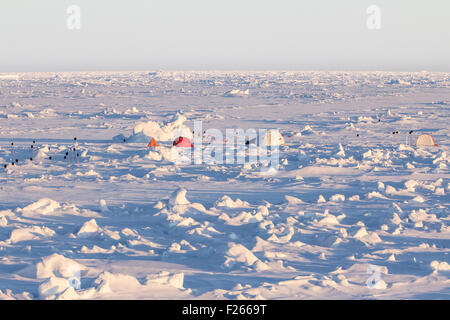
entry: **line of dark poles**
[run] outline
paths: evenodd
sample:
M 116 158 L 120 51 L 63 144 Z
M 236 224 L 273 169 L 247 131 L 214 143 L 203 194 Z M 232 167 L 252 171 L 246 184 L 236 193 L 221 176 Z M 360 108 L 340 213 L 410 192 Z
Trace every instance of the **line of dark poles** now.
M 66 151 L 64 157 L 65 162 L 66 160 L 66 166 L 70 165 L 69 164 L 70 159 L 74 162 L 75 162 L 73 157 L 76 157 L 77 163 L 80 156 L 80 155 L 75 146 L 77 139 L 78 138 L 74 137 L 74 145 L 68 149 L 70 151 Z M 19 159 L 17 158 L 16 157 L 14 146 L 14 142 L 11 142 L 11 160 L 10 164 L 4 164 L 3 166 L 5 170 L 7 169 L 9 165 L 13 166 L 19 163 Z M 33 161 L 34 152 L 36 145 L 36 140 L 33 140 L 30 149 L 30 156 L 29 161 Z M 53 156 L 49 156 L 48 158 L 49 160 L 53 160 Z M 73 151 L 73 154 L 68 152 Z

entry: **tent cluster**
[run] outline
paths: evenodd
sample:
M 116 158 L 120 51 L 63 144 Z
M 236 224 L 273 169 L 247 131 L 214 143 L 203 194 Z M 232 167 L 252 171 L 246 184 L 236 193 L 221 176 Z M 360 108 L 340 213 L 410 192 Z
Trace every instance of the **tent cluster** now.
M 281 134 L 276 130 L 268 130 L 266 134 L 260 138 L 260 145 L 265 146 L 284 146 L 285 142 L 282 134 Z M 416 142 L 415 141 L 416 146 L 438 146 L 431 134 L 423 134 L 417 137 Z M 191 142 L 189 138 L 180 136 L 173 141 L 172 145 L 176 147 L 185 147 L 190 148 L 194 146 Z M 150 142 L 148 144 L 148 148 L 158 147 L 159 145 L 155 138 L 150 138 Z M 258 138 L 254 138 L 246 141 L 245 144 L 248 145 L 253 144 L 257 144 Z M 410 136 L 413 132 L 412 130 L 409 132 Z M 397 131 L 393 134 L 398 133 Z
M 190 140 L 189 138 L 180 136 L 173 141 L 172 145 L 176 147 L 186 147 L 190 148 L 194 146 L 193 145 Z M 159 145 L 155 138 L 151 137 L 153 138 L 150 138 L 150 141 L 147 146 L 148 148 L 159 147 Z
M 276 130 L 269 130 L 265 135 L 260 138 L 260 144 L 264 146 L 284 146 L 285 141 L 282 134 L 281 134 Z M 180 136 L 173 141 L 172 145 L 176 147 L 185 147 L 189 148 L 194 147 L 189 138 Z M 155 138 L 150 138 L 150 141 L 147 146 L 150 148 L 159 146 Z M 253 138 L 246 141 L 246 145 L 253 144 L 257 144 L 257 138 Z

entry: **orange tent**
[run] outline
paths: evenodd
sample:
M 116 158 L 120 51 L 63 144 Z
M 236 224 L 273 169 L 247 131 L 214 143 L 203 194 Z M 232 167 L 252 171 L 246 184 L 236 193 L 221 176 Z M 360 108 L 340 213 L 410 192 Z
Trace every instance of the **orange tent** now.
M 155 139 L 153 137 L 152 140 L 149 142 L 148 147 L 150 148 L 159 146 Z

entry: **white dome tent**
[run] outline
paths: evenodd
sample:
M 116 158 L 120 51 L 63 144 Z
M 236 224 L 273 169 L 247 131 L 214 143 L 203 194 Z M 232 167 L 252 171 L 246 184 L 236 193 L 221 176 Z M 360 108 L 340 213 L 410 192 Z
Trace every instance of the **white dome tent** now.
M 429 134 L 423 134 L 419 136 L 418 137 L 416 141 L 416 146 L 438 146 L 437 142 L 436 144 L 433 137 Z
M 259 137 L 259 145 L 262 146 L 284 146 L 285 142 L 283 136 L 278 130 L 274 129 L 271 129 L 266 131 L 265 134 Z M 253 138 L 246 141 L 246 145 L 253 144 L 257 144 L 258 139 L 257 138 Z
M 272 130 L 268 130 L 266 134 L 261 138 L 261 145 L 270 146 L 284 146 L 284 139 L 281 133 L 277 130 L 271 129 Z

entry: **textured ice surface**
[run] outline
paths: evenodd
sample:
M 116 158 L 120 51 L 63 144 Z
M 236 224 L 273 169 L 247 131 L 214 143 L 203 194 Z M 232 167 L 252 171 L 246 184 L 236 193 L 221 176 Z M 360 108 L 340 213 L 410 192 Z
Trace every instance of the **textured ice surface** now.
M 0 78 L 0 162 L 9 166 L 0 168 L 0 299 L 28 299 L 203 298 L 222 299 L 449 298 L 450 204 L 449 139 L 450 73 L 323 72 L 105 72 L 101 73 L 27 73 Z M 174 164 L 171 160 L 172 133 L 183 129 L 188 137 L 196 120 L 203 120 L 203 130 L 232 128 L 279 129 L 285 144 L 280 147 L 280 166 L 269 174 L 261 174 L 261 164 Z M 417 148 L 410 143 L 422 133 L 432 134 L 439 147 Z M 148 150 L 148 137 L 155 137 L 161 146 Z M 379 279 L 373 287 L 370 281 L 376 272 Z

